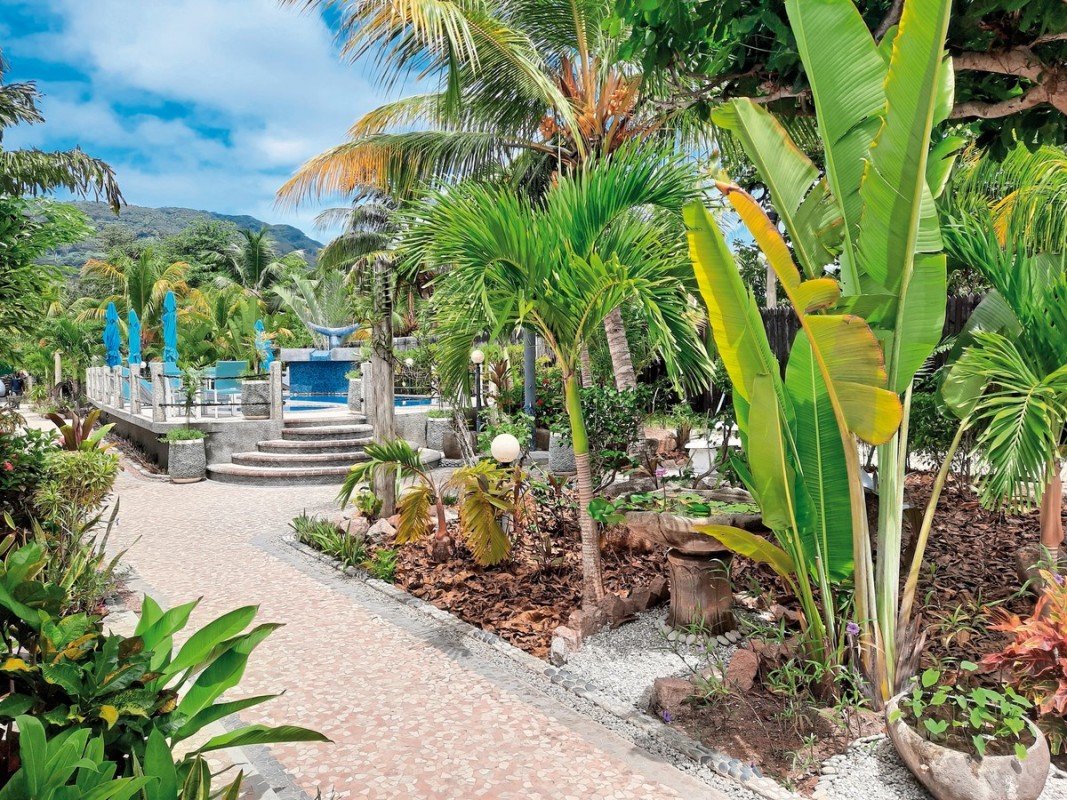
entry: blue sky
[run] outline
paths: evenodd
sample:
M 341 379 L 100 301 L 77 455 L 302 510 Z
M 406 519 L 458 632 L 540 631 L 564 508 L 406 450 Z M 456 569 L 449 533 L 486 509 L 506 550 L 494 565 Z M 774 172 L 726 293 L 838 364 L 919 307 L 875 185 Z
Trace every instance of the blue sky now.
M 385 92 L 372 74 L 373 66 L 341 63 L 330 27 L 321 16 L 280 7 L 275 0 L 0 0 L 0 44 L 11 67 L 8 80 L 37 80 L 46 124 L 13 128 L 5 133 L 4 146 L 64 149 L 77 145 L 114 166 L 127 202 L 138 205 L 194 207 L 294 224 L 320 240 L 328 234 L 313 229 L 314 205 L 292 211 L 275 207 L 274 192 L 302 161 L 344 140 L 346 130 L 361 114 L 398 94 Z

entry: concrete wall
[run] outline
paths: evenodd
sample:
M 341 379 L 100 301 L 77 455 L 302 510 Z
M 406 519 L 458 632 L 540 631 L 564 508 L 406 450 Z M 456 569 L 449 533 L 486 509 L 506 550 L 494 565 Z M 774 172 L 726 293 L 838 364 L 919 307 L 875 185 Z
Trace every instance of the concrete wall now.
M 232 419 L 193 419 L 191 427 L 207 433 L 205 444 L 208 463 L 230 462 L 233 453 L 254 451 L 259 441 L 281 438 L 282 419 L 248 420 L 236 418 Z M 124 411 L 106 407 L 94 402 L 101 409 L 104 421 L 116 423 L 115 433 L 139 446 L 163 468 L 167 467 L 168 445 L 157 441 L 170 430 L 179 427 L 185 427 L 185 420 L 181 418 L 165 422 L 153 422 L 143 417 L 136 417 Z

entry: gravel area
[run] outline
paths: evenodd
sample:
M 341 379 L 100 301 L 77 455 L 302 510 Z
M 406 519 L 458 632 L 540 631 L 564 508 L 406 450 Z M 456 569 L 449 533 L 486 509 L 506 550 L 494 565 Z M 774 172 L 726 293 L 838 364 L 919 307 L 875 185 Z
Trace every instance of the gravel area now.
M 824 773 L 813 796 L 819 800 L 929 800 L 933 797 L 921 786 L 898 758 L 890 742 L 882 736 L 870 741 L 858 741 L 844 753 L 826 761 L 823 768 Z M 1053 768 L 1039 800 L 1067 800 L 1067 774 Z
M 684 677 L 699 671 L 710 662 L 727 662 L 734 645 L 712 644 L 710 654 L 706 652 L 702 641 L 669 641 L 663 630 L 667 609 L 659 608 L 641 613 L 636 619 L 617 628 L 599 633 L 585 640 L 580 650 L 568 659 L 566 669 L 604 692 L 612 695 L 641 710 L 647 709 L 654 680 L 660 677 Z

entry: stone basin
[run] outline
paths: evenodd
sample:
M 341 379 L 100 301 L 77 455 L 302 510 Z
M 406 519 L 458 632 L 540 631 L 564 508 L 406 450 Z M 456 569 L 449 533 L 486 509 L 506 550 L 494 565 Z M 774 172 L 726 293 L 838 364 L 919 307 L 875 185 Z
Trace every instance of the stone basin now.
M 733 596 L 729 575 L 732 552 L 715 539 L 696 529 L 702 525 L 726 525 L 754 531 L 763 529 L 760 513 L 724 513 L 695 518 L 669 512 L 651 511 L 629 511 L 624 513 L 625 523 L 633 535 L 642 540 L 668 548 L 667 555 L 671 596 L 667 625 L 680 630 L 698 628 L 714 634 L 724 633 L 736 627 L 732 612 Z M 731 503 L 752 502 L 750 494 L 733 490 L 684 492 L 699 495 L 705 499 Z

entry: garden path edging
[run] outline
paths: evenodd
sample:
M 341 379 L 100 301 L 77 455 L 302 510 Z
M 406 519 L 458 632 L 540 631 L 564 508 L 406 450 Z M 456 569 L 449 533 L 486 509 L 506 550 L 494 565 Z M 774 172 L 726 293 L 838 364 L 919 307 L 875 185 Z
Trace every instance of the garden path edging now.
M 801 796 L 790 791 L 760 772 L 758 768 L 743 763 L 729 755 L 711 749 L 654 718 L 635 709 L 623 701 L 599 691 L 594 685 L 569 672 L 563 667 L 555 667 L 515 647 L 497 635 L 483 630 L 391 584 L 375 578 L 367 571 L 351 567 L 344 567 L 335 559 L 298 541 L 291 533 L 281 536 L 283 542 L 302 554 L 328 566 L 393 600 L 448 627 L 462 638 L 470 638 L 487 645 L 531 672 L 549 680 L 553 684 L 593 704 L 623 722 L 633 726 L 659 743 L 680 760 L 687 760 L 694 766 L 703 767 L 749 791 L 769 800 L 804 800 Z

